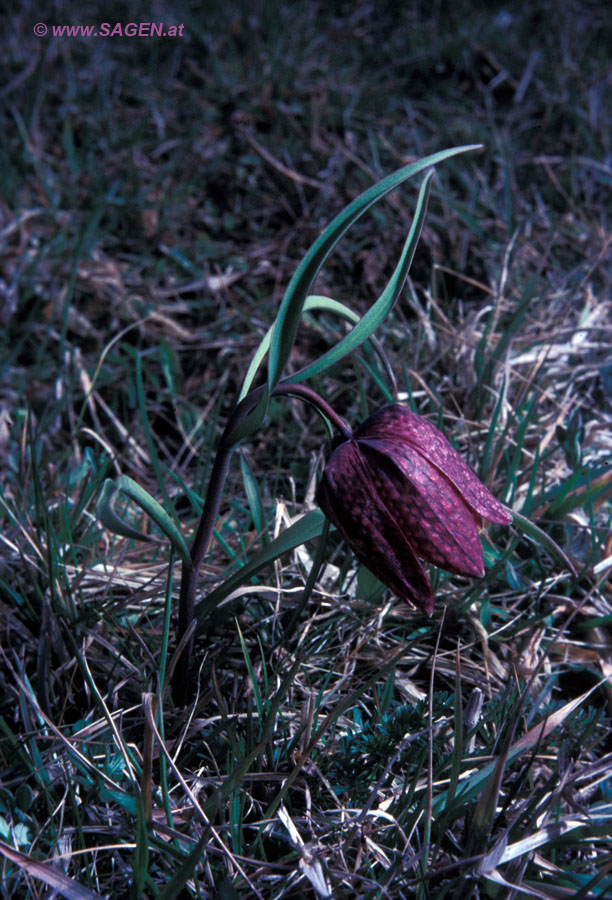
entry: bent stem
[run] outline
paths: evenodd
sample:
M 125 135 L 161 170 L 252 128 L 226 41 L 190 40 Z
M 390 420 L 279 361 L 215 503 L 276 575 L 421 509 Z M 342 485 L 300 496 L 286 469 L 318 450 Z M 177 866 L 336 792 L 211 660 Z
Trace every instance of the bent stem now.
M 238 443 L 228 440 L 262 398 L 265 388 L 261 387 L 251 391 L 235 408 L 224 429 L 213 465 L 200 521 L 190 551 L 190 564 L 184 563 L 182 568 L 179 601 L 177 643 L 179 647 L 195 620 L 195 601 L 198 575 L 211 540 L 220 505 L 232 455 Z M 341 417 L 314 391 L 303 384 L 285 384 L 281 382 L 272 390 L 272 395 L 293 395 L 311 404 L 321 413 L 349 440 L 352 435 L 351 430 Z M 185 705 L 190 697 L 192 687 L 189 674 L 195 634 L 191 634 L 184 642 L 183 648 L 176 660 L 172 681 L 172 691 L 175 702 L 179 705 Z

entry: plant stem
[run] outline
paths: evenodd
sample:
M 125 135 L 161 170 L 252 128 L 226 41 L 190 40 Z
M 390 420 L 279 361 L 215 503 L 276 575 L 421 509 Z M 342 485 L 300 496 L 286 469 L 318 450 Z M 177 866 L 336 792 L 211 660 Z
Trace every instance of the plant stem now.
M 195 601 L 198 575 L 211 540 L 220 505 L 232 455 L 237 445 L 228 442 L 228 438 L 246 418 L 263 396 L 265 388 L 261 387 L 253 390 L 236 406 L 224 429 L 215 458 L 200 520 L 190 552 L 191 564 L 182 567 L 179 602 L 177 640 L 180 645 L 195 619 Z M 348 441 L 353 433 L 342 418 L 313 390 L 302 384 L 285 384 L 281 382 L 272 390 L 271 395 L 293 395 L 311 404 L 326 416 Z M 186 641 L 175 665 L 172 683 L 173 697 L 179 706 L 188 702 L 192 687 L 189 674 L 195 636 L 193 632 Z

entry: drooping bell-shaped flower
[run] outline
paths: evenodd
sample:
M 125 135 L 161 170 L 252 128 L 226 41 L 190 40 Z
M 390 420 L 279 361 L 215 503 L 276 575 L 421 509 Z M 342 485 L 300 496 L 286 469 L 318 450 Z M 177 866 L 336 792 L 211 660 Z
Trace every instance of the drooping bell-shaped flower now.
M 334 449 L 326 465 L 317 493 L 317 500 L 325 515 L 337 528 L 359 560 L 399 597 L 429 614 L 433 612 L 434 598 L 430 582 L 419 558 L 454 573 L 480 577 L 484 574 L 483 553 L 478 531 L 488 522 L 509 524 L 513 516 L 483 485 L 440 431 L 426 420 L 397 404 L 383 407 L 359 426 L 352 436 Z

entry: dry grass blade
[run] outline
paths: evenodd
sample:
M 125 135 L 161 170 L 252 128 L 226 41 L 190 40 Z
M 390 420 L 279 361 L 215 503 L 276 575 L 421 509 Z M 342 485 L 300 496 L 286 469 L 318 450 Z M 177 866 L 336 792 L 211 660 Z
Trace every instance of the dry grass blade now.
M 70 878 L 62 872 L 55 869 L 48 863 L 42 863 L 16 850 L 0 840 L 0 853 L 7 860 L 19 867 L 27 876 L 43 882 L 67 900 L 103 900 L 98 893 L 92 891 Z

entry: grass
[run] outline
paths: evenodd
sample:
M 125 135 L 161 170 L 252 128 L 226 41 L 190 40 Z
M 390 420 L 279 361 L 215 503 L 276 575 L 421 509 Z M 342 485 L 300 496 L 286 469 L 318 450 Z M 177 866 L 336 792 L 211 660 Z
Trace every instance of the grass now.
M 275 3 L 156 6 L 155 18 L 185 23 L 184 39 L 37 39 L 31 26 L 44 18 L 34 4 L 17 4 L 2 40 L 6 75 L 1 102 L 0 499 L 0 892 L 5 897 L 292 898 L 606 897 L 612 895 L 610 868 L 610 495 L 611 354 L 609 17 L 601 4 L 536 4 L 379 7 L 366 4 Z M 432 570 L 437 605 L 431 619 L 403 606 L 361 569 L 337 537 L 291 550 L 237 586 L 228 617 L 196 633 L 197 698 L 183 710 L 166 687 L 175 652 L 179 562 L 139 507 L 118 501 L 118 512 L 153 539 L 145 544 L 112 534 L 95 517 L 104 479 L 125 473 L 158 500 L 188 538 L 196 527 L 217 441 L 251 359 L 301 258 L 325 225 L 364 189 L 410 160 L 454 145 L 480 142 L 483 152 L 446 161 L 435 174 L 429 211 L 407 287 L 376 335 L 391 362 L 402 398 L 444 430 L 491 491 L 538 528 L 491 528 L 483 535 L 487 575 L 475 581 Z M 254 559 L 309 509 L 329 441 L 309 408 L 283 397 L 272 401 L 269 419 L 236 456 L 199 585 L 200 599 Z M 365 313 L 393 272 L 414 211 L 417 189 L 409 182 L 356 223 L 318 277 L 315 289 Z M 377 355 L 364 348 L 312 383 L 349 422 L 356 423 L 387 400 L 391 387 Z M 289 370 L 310 364 L 346 332 L 340 319 L 314 310 L 298 332 Z M 99 10 L 87 1 L 57 6 L 55 24 L 99 21 Z M 108 21 L 150 21 L 148 6 L 111 4 Z

